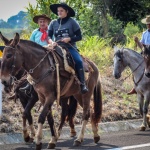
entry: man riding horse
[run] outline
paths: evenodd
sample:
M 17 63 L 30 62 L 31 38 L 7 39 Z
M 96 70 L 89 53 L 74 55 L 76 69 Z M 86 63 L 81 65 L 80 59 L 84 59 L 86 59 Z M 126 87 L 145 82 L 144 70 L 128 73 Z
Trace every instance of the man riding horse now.
M 145 45 L 150 45 L 150 15 L 147 15 L 149 16 L 145 16 L 147 17 L 141 20 L 142 23 L 147 25 L 147 30 L 144 32 L 143 32 L 141 40 L 139 41 L 138 37 L 135 37 L 134 40 L 138 47 L 142 50 L 144 44 Z M 128 95 L 132 94 L 136 94 L 135 88 L 133 88 L 128 94 Z

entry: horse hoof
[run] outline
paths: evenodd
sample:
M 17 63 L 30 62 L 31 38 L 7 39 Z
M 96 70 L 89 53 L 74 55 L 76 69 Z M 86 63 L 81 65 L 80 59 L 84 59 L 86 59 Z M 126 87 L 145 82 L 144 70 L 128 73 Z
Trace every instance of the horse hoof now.
M 24 141 L 27 142 L 31 141 L 30 140 L 30 136 L 29 135 L 26 137 L 24 137 Z
M 36 149 L 34 150 L 41 150 L 42 148 L 42 144 L 41 142 L 38 146 L 36 143 Z
M 73 146 L 80 146 L 81 144 L 81 142 L 77 140 L 75 140 Z
M 140 131 L 145 131 L 146 129 L 146 127 L 142 126 L 141 128 L 140 126 Z
M 29 141 L 29 143 L 33 143 L 34 139 L 32 138 L 30 138 Z
M 97 143 L 98 143 L 99 139 L 100 141 L 100 136 L 96 137 L 94 137 L 94 142 Z
M 47 149 L 54 149 L 56 145 L 53 143 L 49 143 L 47 147 Z
M 76 136 L 76 132 L 71 132 L 70 135 L 70 137 L 75 137 Z

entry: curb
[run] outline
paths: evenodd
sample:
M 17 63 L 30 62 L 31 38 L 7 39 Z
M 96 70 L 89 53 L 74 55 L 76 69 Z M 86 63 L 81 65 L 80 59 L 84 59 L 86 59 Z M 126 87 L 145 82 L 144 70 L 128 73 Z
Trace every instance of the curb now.
M 100 134 L 103 133 L 113 132 L 129 130 L 133 129 L 137 129 L 141 126 L 142 122 L 142 119 L 138 119 L 134 120 L 120 121 L 115 122 L 99 123 L 99 132 Z M 22 138 L 22 133 L 3 133 L 1 134 L 0 135 L 0 145 L 10 144 L 23 143 L 24 143 L 23 136 Z M 69 127 L 63 127 L 63 129 L 60 138 L 69 138 L 70 136 L 70 131 Z M 50 134 L 49 130 L 43 130 L 43 139 L 50 139 Z M 85 134 L 92 134 L 91 126 L 89 125 L 87 125 L 85 132 Z M 79 133 L 81 125 L 75 127 L 77 133 Z

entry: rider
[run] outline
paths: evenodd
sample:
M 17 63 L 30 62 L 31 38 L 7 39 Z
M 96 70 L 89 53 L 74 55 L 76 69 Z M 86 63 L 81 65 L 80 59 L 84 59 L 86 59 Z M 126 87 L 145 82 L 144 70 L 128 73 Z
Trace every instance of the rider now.
M 33 18 L 33 21 L 39 25 L 39 28 L 35 29 L 32 33 L 30 37 L 30 40 L 39 44 L 42 46 L 44 46 L 48 45 L 48 25 L 51 19 L 46 15 L 44 14 L 40 15 L 38 15 Z
M 147 25 L 147 30 L 143 32 L 141 40 L 139 41 L 138 37 L 134 37 L 134 40 L 138 47 L 142 50 L 144 44 L 145 45 L 150 45 L 150 15 L 147 15 L 149 16 L 145 16 L 147 17 L 141 20 L 142 23 Z M 128 94 L 128 95 L 132 94 L 136 94 L 135 88 L 133 88 Z
M 37 43 L 38 44 L 42 45 L 40 46 L 44 46 L 48 45 L 48 24 L 50 23 L 51 19 L 45 14 L 40 14 L 42 15 L 37 15 L 33 17 L 33 21 L 39 25 L 39 28 L 35 29 L 32 33 L 30 37 L 30 40 Z M 26 90 L 30 89 L 31 85 L 30 87 L 30 84 L 26 84 L 28 85 L 24 87 L 19 89 L 20 91 L 24 92 Z
M 86 86 L 84 76 L 84 72 L 82 58 L 79 53 L 76 46 L 76 42 L 81 40 L 82 38 L 80 26 L 78 24 L 75 20 L 70 17 L 75 17 L 75 11 L 69 6 L 65 3 L 61 3 L 59 4 L 54 4 L 50 5 L 50 8 L 52 12 L 58 16 L 58 19 L 52 20 L 49 26 L 48 31 L 49 43 L 50 43 L 54 46 L 56 46 L 58 42 L 58 44 L 67 47 L 73 58 L 75 62 L 75 65 L 76 69 L 81 85 L 80 84 L 81 89 L 81 93 L 83 94 L 87 92 L 88 92 L 88 88 Z M 55 39 L 53 42 L 52 37 L 56 38 Z

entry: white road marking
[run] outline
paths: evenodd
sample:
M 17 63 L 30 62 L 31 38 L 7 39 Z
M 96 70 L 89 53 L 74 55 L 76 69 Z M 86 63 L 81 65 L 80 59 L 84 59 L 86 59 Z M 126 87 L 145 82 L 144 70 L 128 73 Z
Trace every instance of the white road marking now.
M 137 145 L 127 146 L 118 148 L 108 149 L 109 150 L 128 150 L 138 148 L 144 147 L 148 147 L 149 146 L 150 148 L 150 143 L 146 143 L 148 144 L 143 144 Z

